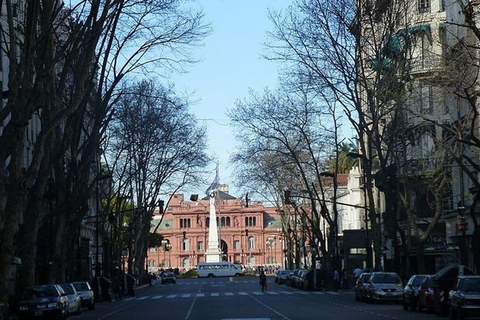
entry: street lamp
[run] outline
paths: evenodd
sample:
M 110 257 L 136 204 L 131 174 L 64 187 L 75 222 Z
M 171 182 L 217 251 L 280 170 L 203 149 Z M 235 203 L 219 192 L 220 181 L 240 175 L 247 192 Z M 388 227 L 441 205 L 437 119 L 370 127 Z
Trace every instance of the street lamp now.
M 333 200 L 332 200 L 334 219 L 334 231 L 334 240 L 334 256 L 335 264 L 339 263 L 338 259 L 339 259 L 338 237 L 338 220 L 337 199 L 337 190 L 338 186 L 337 181 L 337 177 L 336 173 L 326 172 L 322 172 L 321 171 L 320 176 L 325 177 L 329 177 L 333 179 L 333 197 L 332 195 Z M 312 261 L 313 264 L 316 261 Z

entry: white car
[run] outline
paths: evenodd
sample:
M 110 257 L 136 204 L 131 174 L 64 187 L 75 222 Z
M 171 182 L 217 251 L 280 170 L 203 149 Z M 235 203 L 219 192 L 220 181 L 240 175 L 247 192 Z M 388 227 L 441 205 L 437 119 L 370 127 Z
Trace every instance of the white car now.
M 81 300 L 80 296 L 77 292 L 73 285 L 74 284 L 69 283 L 67 284 L 62 284 L 60 285 L 64 291 L 67 295 L 68 300 L 67 305 L 67 311 L 69 315 L 72 314 L 81 314 L 82 310 Z
M 95 308 L 95 304 L 94 295 L 93 291 L 89 283 L 85 281 L 86 282 L 74 282 L 72 283 L 74 287 L 80 296 L 81 300 L 82 307 L 88 307 L 89 311 Z

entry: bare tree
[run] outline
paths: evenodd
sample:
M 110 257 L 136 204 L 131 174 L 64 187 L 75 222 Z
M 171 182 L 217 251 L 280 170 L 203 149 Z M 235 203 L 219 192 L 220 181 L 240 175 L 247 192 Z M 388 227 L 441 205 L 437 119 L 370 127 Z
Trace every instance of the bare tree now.
M 187 63 L 194 62 L 187 49 L 197 44 L 210 30 L 202 24 L 203 14 L 183 9 L 179 0 L 148 2 L 132 0 L 80 1 L 72 8 L 64 8 L 62 1 L 48 0 L 28 2 L 24 8 L 14 5 L 14 1 L 3 1 L 6 9 L 1 31 L 2 46 L 9 63 L 8 100 L 0 112 L 0 121 L 3 126 L 0 138 L 0 162 L 2 166 L 0 177 L 0 231 L 1 236 L 0 291 L 5 299 L 8 268 L 17 246 L 14 240 L 21 217 L 25 218 L 27 232 L 19 235 L 23 237 L 22 257 L 26 263 L 26 283 L 33 283 L 35 268 L 30 268 L 35 260 L 37 232 L 47 213 L 60 220 L 51 255 L 59 262 L 52 274 L 59 282 L 64 280 L 65 249 L 79 232 L 68 233 L 67 224 L 77 230 L 81 219 L 88 210 L 88 200 L 93 191 L 92 160 L 98 160 L 98 150 L 120 82 L 129 74 L 169 68 L 180 69 Z M 30 143 L 30 149 L 26 148 L 24 142 Z M 65 242 L 64 234 L 71 234 Z M 49 180 L 53 187 L 47 188 Z
M 144 273 L 145 260 L 151 225 L 151 219 L 154 211 L 159 204 L 159 200 L 162 195 L 173 193 L 180 188 L 197 181 L 200 171 L 206 164 L 208 159 L 205 153 L 206 147 L 206 127 L 199 127 L 192 115 L 188 113 L 188 105 L 175 95 L 173 88 L 162 87 L 156 80 L 145 80 L 129 86 L 125 86 L 122 94 L 115 106 L 116 111 L 109 134 L 109 142 L 107 146 L 107 157 L 112 162 L 111 168 L 117 186 L 115 193 L 119 195 L 129 195 L 134 205 L 129 218 L 130 227 L 135 245 L 135 253 L 130 252 L 128 261 L 135 261 L 135 268 L 141 277 Z M 133 272 L 133 265 L 128 272 Z
M 335 221 L 325 205 L 325 194 L 322 189 L 321 173 L 328 155 L 332 153 L 331 149 L 335 129 L 330 129 L 322 112 L 326 112 L 308 92 L 300 90 L 290 94 L 279 90 L 273 93 L 267 90 L 261 95 L 252 92 L 249 98 L 238 102 L 236 106 L 229 114 L 234 124 L 239 130 L 238 137 L 244 145 L 244 155 L 237 155 L 234 159 L 241 168 L 253 168 L 252 160 L 261 165 L 255 168 L 261 172 L 254 177 L 263 183 L 273 180 L 268 178 L 262 181 L 272 171 L 283 179 L 277 183 L 286 187 L 293 187 L 292 196 L 299 199 L 283 199 L 286 204 L 294 203 L 293 212 L 295 216 L 293 219 L 285 218 L 285 230 L 291 229 L 294 233 L 288 233 L 296 243 L 295 247 L 304 246 L 316 246 L 323 251 L 323 255 L 327 260 L 326 239 L 332 241 L 332 237 L 326 237 L 320 228 L 320 217 L 326 220 L 329 225 L 333 226 Z M 301 235 L 302 239 L 297 238 L 298 223 L 303 223 L 308 226 L 308 234 Z M 298 205 L 302 197 L 308 199 L 307 204 Z M 305 190 L 305 194 L 300 194 L 300 190 Z M 319 199 L 321 208 L 317 209 Z M 284 179 L 290 177 L 288 181 Z
M 376 172 L 387 172 L 393 160 L 391 156 L 392 136 L 386 131 L 396 126 L 399 110 L 398 105 L 403 101 L 406 89 L 403 76 L 407 71 L 402 60 L 395 59 L 407 53 L 395 50 L 397 28 L 402 25 L 401 19 L 408 8 L 407 3 L 402 1 L 330 1 L 318 0 L 314 1 L 298 0 L 284 13 L 272 12 L 270 17 L 274 25 L 270 42 L 266 44 L 269 50 L 268 59 L 290 63 L 290 67 L 284 71 L 292 75 L 301 83 L 308 83 L 332 103 L 340 104 L 359 138 L 359 147 L 367 197 L 366 207 L 374 238 L 375 266 L 381 266 L 381 236 L 377 218 L 376 198 L 374 190 L 374 183 L 388 187 L 388 176 L 381 174 L 374 176 Z M 396 222 L 397 206 L 395 190 L 384 190 L 387 206 L 387 218 Z M 394 241 L 396 237 L 394 232 L 390 236 Z

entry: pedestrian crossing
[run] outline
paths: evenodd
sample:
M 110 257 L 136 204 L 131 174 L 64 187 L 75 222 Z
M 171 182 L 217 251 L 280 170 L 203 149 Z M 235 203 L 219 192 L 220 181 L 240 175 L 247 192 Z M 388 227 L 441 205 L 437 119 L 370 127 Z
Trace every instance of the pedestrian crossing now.
M 121 300 L 126 301 L 143 301 L 148 300 L 171 299 L 200 298 L 219 297 L 249 296 L 269 296 L 292 295 L 314 295 L 318 296 L 327 295 L 339 295 L 339 292 L 323 291 L 298 291 L 276 290 L 269 290 L 264 292 L 260 291 L 252 291 L 248 292 L 244 291 L 232 292 L 220 292 L 198 293 L 182 293 L 176 294 L 154 295 L 150 295 L 138 297 L 134 296 L 130 297 L 125 297 Z

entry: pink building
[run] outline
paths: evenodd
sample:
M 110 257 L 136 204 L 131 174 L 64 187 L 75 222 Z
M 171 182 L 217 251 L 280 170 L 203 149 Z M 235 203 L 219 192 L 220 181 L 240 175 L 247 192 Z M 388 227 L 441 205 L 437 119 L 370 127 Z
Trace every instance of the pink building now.
M 223 253 L 223 260 L 249 266 L 264 265 L 284 266 L 284 245 L 280 220 L 280 216 L 275 207 L 265 207 L 260 203 L 249 203 L 248 208 L 241 198 L 236 198 L 228 194 L 227 185 L 221 185 L 216 206 L 217 223 L 221 249 Z M 175 194 L 170 201 L 163 217 L 157 214 L 152 223 L 154 230 L 160 222 L 157 232 L 164 236 L 163 246 L 150 249 L 148 257 L 149 270 L 154 272 L 156 268 L 170 268 L 189 269 L 197 266 L 198 262 L 204 262 L 208 241 L 209 212 L 210 210 L 208 197 L 195 201 L 185 200 L 183 194 Z

